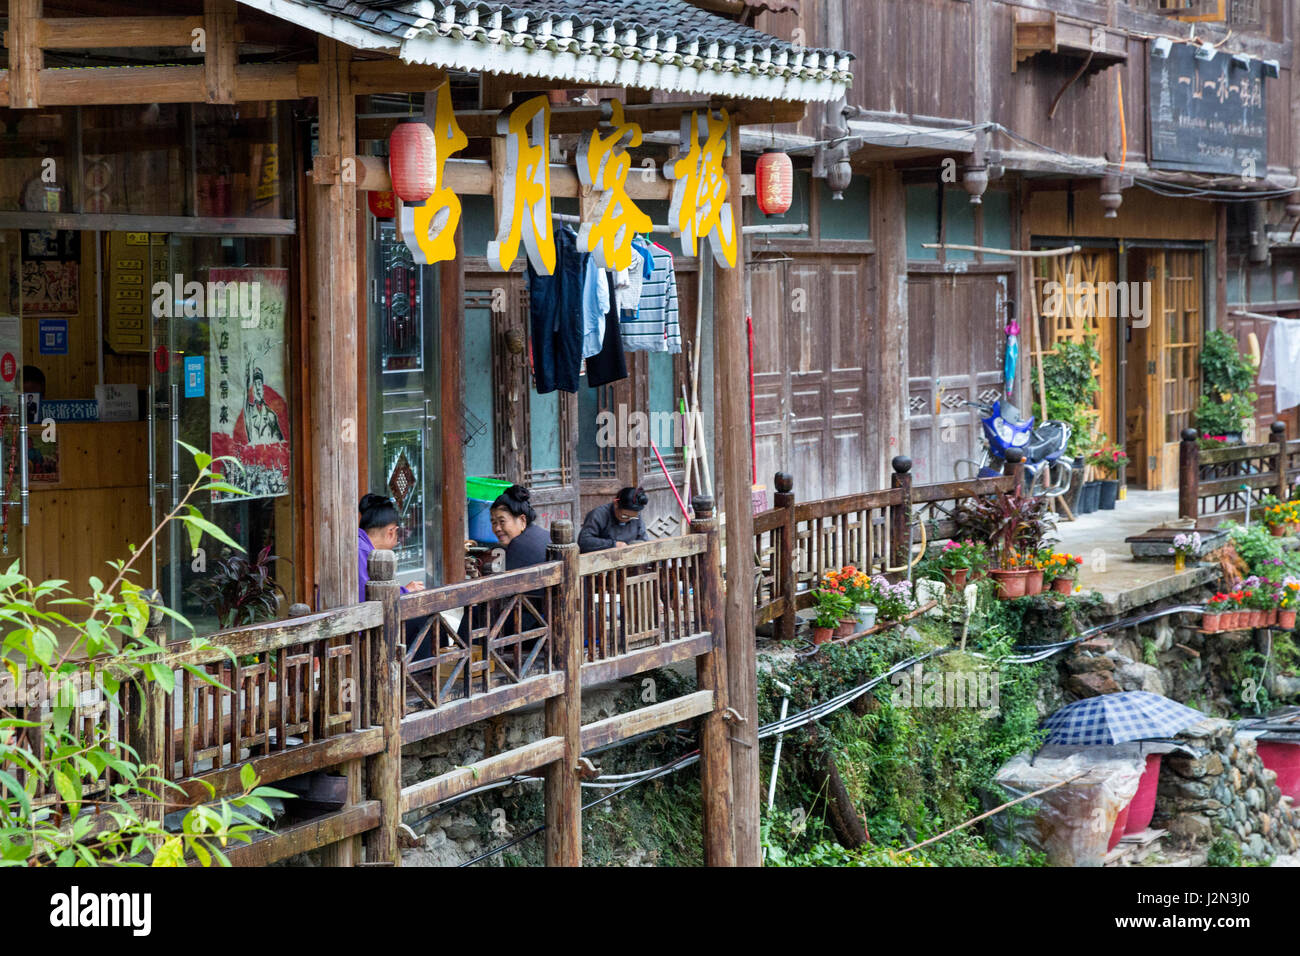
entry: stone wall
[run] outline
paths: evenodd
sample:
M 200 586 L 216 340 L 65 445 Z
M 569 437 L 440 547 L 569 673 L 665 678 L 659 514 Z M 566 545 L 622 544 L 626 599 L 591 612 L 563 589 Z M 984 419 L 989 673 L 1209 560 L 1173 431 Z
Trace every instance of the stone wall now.
M 1265 768 L 1257 753 L 1255 739 L 1237 732 L 1234 721 L 1209 718 L 1179 737 L 1204 755 L 1195 757 L 1182 753 L 1166 754 L 1162 764 L 1153 827 L 1168 829 L 1174 842 L 1183 846 L 1207 844 L 1221 832 L 1233 835 L 1241 845 L 1243 857 L 1254 860 L 1295 853 L 1300 845 L 1300 815 L 1278 789 L 1275 772 Z

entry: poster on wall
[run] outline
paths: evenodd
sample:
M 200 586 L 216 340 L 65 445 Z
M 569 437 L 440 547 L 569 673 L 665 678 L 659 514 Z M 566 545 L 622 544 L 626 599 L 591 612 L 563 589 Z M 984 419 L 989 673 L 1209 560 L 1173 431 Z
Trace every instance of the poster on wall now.
M 271 497 L 288 494 L 290 462 L 288 392 L 285 374 L 286 320 L 288 297 L 288 273 L 286 269 L 268 268 L 209 269 L 206 290 L 210 332 L 210 453 L 215 457 L 230 456 L 240 464 L 223 469 L 227 482 L 254 497 Z M 213 501 L 243 497 L 213 492 Z
M 22 313 L 27 316 L 76 316 L 79 310 L 80 237 L 79 232 L 66 230 L 22 230 Z

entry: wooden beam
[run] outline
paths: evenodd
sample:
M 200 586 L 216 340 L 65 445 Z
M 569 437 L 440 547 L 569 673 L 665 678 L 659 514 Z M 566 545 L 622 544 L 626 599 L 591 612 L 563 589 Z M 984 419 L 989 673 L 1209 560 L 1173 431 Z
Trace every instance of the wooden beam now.
M 336 372 L 352 363 L 358 336 L 356 230 L 356 192 L 354 184 L 344 181 L 340 159 L 355 155 L 355 100 L 350 87 L 349 49 L 336 41 L 321 36 L 319 40 L 319 152 L 313 185 L 308 188 L 312 234 L 310 273 L 313 298 L 310 320 L 309 360 L 312 370 L 311 398 L 314 495 L 308 510 L 316 535 L 318 607 L 329 608 L 354 603 L 358 598 L 358 567 L 356 559 L 356 511 L 358 498 L 357 383 L 355 376 Z
M 348 761 L 376 753 L 384 748 L 383 730 L 377 726 L 363 730 L 328 738 L 235 764 L 180 782 L 185 794 L 183 798 L 168 789 L 163 790 L 168 811 L 240 793 L 243 789 L 239 776 L 244 764 L 252 764 L 262 786 L 305 773 L 328 768 Z M 215 788 L 211 795 L 204 783 Z
M 39 21 L 37 30 L 38 44 L 42 49 L 96 49 L 142 47 L 192 47 L 195 29 L 205 28 L 204 18 L 199 16 L 164 16 L 120 17 L 107 17 L 47 18 Z
M 236 36 L 236 0 L 204 0 L 203 28 L 204 32 L 204 68 L 207 103 L 232 104 L 236 102 L 236 82 L 235 73 L 238 57 L 238 42 Z
M 546 701 L 544 717 L 546 734 L 561 737 L 564 743 L 561 759 L 547 765 L 545 773 L 546 865 L 551 866 L 582 866 L 582 799 L 579 772 L 579 761 L 583 750 L 581 718 L 581 668 L 583 653 L 583 621 L 581 580 L 578 569 L 579 552 L 572 521 L 560 518 L 552 523 L 548 558 L 562 562 L 564 575 L 556 596 L 552 622 L 552 658 L 554 665 L 562 671 L 565 681 L 564 693 Z
M 695 718 L 710 713 L 714 707 L 714 694 L 712 690 L 703 690 L 604 719 L 582 727 L 581 736 L 583 753 L 636 735 Z
M 440 306 L 437 316 L 440 338 L 440 392 L 443 421 L 440 429 L 443 471 L 441 492 L 443 535 L 443 583 L 456 583 L 465 580 L 466 498 L 464 446 L 461 421 L 463 369 L 464 316 L 464 257 L 459 255 L 438 265 Z M 455 249 L 463 249 L 463 217 L 456 230 Z
M 381 810 L 379 801 L 372 799 L 279 832 L 273 836 L 225 851 L 231 864 L 237 866 L 266 866 L 273 862 L 313 849 L 332 846 L 378 826 Z
M 887 483 L 889 463 L 893 456 L 910 454 L 910 434 L 906 404 L 908 373 L 907 342 L 908 315 L 906 227 L 904 218 L 905 194 L 901 173 L 893 167 L 881 166 L 872 175 L 872 234 L 877 243 L 879 276 L 877 283 L 880 304 L 871 351 L 879 365 L 875 391 L 883 399 L 878 427 L 881 439 L 877 447 L 868 449 L 868 477 L 873 466 L 877 471 L 872 481 L 876 488 Z
M 42 0 L 9 0 L 9 29 L 6 45 L 8 49 L 10 72 L 10 106 L 17 108 L 34 108 L 40 104 L 40 77 L 43 65 L 43 55 L 38 42 L 39 22 L 42 10 Z
M 424 65 L 407 64 L 395 59 L 354 61 L 349 65 L 354 95 L 364 95 L 380 93 L 423 92 L 437 87 L 447 79 L 444 68 Z
M 761 866 L 759 827 L 760 798 L 756 658 L 753 591 L 753 525 L 751 483 L 752 467 L 748 367 L 745 325 L 745 242 L 742 230 L 737 228 L 737 266 L 729 269 L 715 266 L 713 322 L 716 387 L 721 399 L 716 427 L 716 455 L 724 505 L 726 573 L 725 651 L 729 705 L 741 718 L 730 725 L 736 865 L 751 867 Z M 726 177 L 738 195 L 741 178 L 740 130 L 733 122 L 730 132 L 730 149 L 724 163 Z M 731 200 L 738 221 L 742 210 L 739 195 Z
M 456 769 L 442 775 L 402 788 L 401 809 L 402 814 L 444 801 L 474 788 L 522 773 L 536 770 L 564 758 L 565 746 L 564 737 L 549 736 L 528 744 Z
M 708 631 L 689 638 L 635 651 L 605 660 L 582 664 L 582 682 L 584 686 L 593 686 L 695 658 L 712 650 L 715 645 L 713 634 Z
M 458 195 L 491 195 L 493 175 L 490 164 L 486 160 L 449 159 L 444 168 L 446 185 Z M 385 158 L 370 156 L 357 156 L 357 189 L 369 191 L 386 191 L 391 189 L 391 180 Z M 670 199 L 672 190 L 672 181 L 665 179 L 658 170 L 649 181 L 639 169 L 628 176 L 626 183 L 628 195 L 634 199 Z M 551 189 L 553 198 L 581 198 L 582 188 L 575 167 L 571 165 L 550 164 Z
M 562 673 L 555 672 L 529 679 L 519 684 L 502 687 L 488 693 L 405 716 L 401 722 L 402 743 L 409 744 L 518 708 L 539 704 L 547 699 L 563 692 L 564 680 Z

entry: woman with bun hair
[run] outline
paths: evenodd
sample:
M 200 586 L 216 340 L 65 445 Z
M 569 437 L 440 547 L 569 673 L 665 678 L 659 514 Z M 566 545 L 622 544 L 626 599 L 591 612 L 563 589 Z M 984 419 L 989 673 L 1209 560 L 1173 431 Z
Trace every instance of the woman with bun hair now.
M 536 524 L 536 514 L 529 502 L 531 492 L 525 487 L 517 484 L 509 487 L 493 503 L 490 510 L 491 527 L 500 544 L 505 547 L 505 570 L 509 571 L 542 563 L 547 560 L 547 548 L 550 542 L 550 537 L 546 530 Z

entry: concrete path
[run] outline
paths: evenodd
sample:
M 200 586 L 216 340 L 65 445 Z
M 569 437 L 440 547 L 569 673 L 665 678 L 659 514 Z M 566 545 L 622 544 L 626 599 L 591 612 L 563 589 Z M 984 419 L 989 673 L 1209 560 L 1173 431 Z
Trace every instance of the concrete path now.
M 1217 576 L 1217 568 L 1190 565 L 1182 574 L 1175 574 L 1172 561 L 1134 560 L 1126 538 L 1165 524 L 1177 525 L 1177 490 L 1154 492 L 1130 490 L 1126 500 L 1117 502 L 1114 510 L 1100 510 L 1078 517 L 1072 522 L 1062 520 L 1058 523 L 1059 549 L 1084 557 L 1078 582 L 1084 590 L 1099 591 L 1112 613 L 1118 614 L 1193 587 Z

